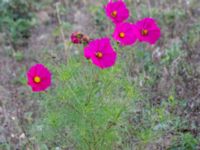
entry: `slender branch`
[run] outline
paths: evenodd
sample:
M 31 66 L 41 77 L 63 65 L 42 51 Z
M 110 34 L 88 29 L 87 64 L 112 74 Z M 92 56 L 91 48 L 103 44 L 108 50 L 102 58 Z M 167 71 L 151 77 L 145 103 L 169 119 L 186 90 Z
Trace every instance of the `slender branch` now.
M 69 53 L 67 46 L 66 45 L 66 41 L 64 33 L 64 30 L 62 24 L 62 20 L 61 20 L 59 7 L 60 3 L 58 3 L 60 2 L 56 3 L 56 14 L 59 25 L 61 37 L 63 42 L 64 48 L 66 55 L 66 59 L 68 62 L 68 54 L 69 56 L 68 51 Z

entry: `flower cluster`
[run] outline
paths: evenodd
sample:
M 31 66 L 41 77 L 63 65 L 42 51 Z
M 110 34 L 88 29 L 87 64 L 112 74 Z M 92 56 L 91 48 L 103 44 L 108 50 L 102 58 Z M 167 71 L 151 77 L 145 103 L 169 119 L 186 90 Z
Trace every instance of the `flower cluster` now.
M 151 18 L 145 18 L 140 20 L 135 23 L 129 22 L 127 22 L 128 17 L 129 19 L 130 14 L 125 2 L 122 0 L 109 0 L 107 4 L 104 8 L 106 15 L 113 23 L 116 26 L 112 35 L 112 38 L 116 41 L 122 46 L 130 46 L 134 45 L 137 41 L 149 43 L 151 45 L 155 44 L 156 42 L 160 37 L 160 29 L 157 24 L 155 19 Z M 84 49 L 84 54 L 87 59 L 91 59 L 93 64 L 102 69 L 108 68 L 114 65 L 117 57 L 117 55 L 115 51 L 112 47 L 108 36 L 103 38 L 95 39 L 94 40 L 90 40 Z M 71 40 L 74 44 L 81 43 L 79 38 L 78 37 L 74 38 L 74 34 L 78 33 L 77 32 L 73 32 L 71 36 Z
M 146 42 L 150 44 L 155 44 L 156 42 L 160 37 L 160 29 L 157 24 L 154 18 L 145 18 L 136 22 L 135 24 L 127 22 L 127 20 L 129 16 L 129 11 L 126 6 L 125 2 L 121 0 L 113 1 L 114 0 L 109 0 L 108 4 L 104 7 L 107 16 L 115 25 L 115 29 L 113 35 L 114 40 L 118 41 L 122 45 L 132 45 L 136 42 L 137 38 L 140 42 Z
M 112 38 L 122 46 L 130 46 L 134 45 L 137 41 L 149 43 L 150 45 L 155 44 L 160 37 L 160 29 L 157 24 L 155 19 L 151 18 L 144 18 L 140 20 L 135 23 L 129 22 L 126 20 L 129 18 L 130 14 L 125 2 L 122 0 L 109 0 L 104 9 L 107 17 L 112 21 L 115 26 L 112 36 Z M 92 63 L 101 69 L 112 67 L 115 63 L 117 58 L 117 54 L 111 45 L 111 41 L 109 37 L 105 37 L 96 39 L 91 39 L 86 35 L 80 32 L 74 32 L 71 36 L 71 42 L 75 44 L 85 44 L 84 51 L 84 55 L 86 59 L 91 59 Z M 45 66 L 41 64 L 37 64 L 31 67 L 29 71 L 27 72 L 28 84 L 32 87 L 32 91 L 37 92 L 43 91 L 47 89 L 51 84 L 51 74 L 49 70 Z

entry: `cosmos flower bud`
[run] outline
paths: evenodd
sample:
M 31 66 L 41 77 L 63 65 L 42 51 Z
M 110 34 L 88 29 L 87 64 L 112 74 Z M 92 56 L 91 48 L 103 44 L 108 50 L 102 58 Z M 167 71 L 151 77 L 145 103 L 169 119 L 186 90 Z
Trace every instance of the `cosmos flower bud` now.
M 71 37 L 71 42 L 75 44 L 87 44 L 90 40 L 88 36 L 80 32 L 74 32 L 72 33 L 70 39 Z
M 73 32 L 71 35 L 71 42 L 75 44 L 81 44 L 81 40 L 83 36 L 84 35 L 80 32 Z

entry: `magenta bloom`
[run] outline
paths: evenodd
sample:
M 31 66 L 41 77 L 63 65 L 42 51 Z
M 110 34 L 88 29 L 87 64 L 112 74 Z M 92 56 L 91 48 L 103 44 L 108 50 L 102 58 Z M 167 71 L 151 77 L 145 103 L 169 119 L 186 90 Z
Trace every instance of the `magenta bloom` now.
M 120 23 L 122 24 L 117 24 L 114 31 L 113 36 L 114 39 L 119 42 L 122 46 L 131 45 L 135 43 L 137 39 L 138 33 L 139 35 L 137 28 L 135 27 L 136 26 L 129 23 Z
M 32 91 L 34 92 L 38 92 L 46 90 L 51 84 L 51 73 L 44 65 L 40 64 L 35 64 L 37 65 L 32 66 L 27 73 L 27 80 L 28 78 L 27 84 L 32 87 Z
M 128 19 L 129 15 L 129 11 L 126 6 L 125 2 L 121 1 L 123 0 L 118 0 L 113 2 L 113 0 L 110 0 L 106 6 L 104 7 L 106 14 L 109 19 L 111 19 L 112 22 L 116 24 L 119 23 L 120 23 Z
M 155 44 L 156 42 L 160 37 L 161 33 L 160 34 L 160 29 L 157 24 L 155 20 L 152 18 L 145 18 L 141 20 L 136 23 L 136 27 L 137 27 L 140 33 L 138 37 L 139 41 L 143 42 L 147 42 L 151 44 Z
M 111 45 L 110 40 L 109 38 L 103 38 L 99 39 L 96 39 L 91 41 L 84 49 L 84 54 L 87 59 L 91 59 L 93 64 L 94 64 L 98 67 L 102 69 L 108 68 L 114 65 L 116 61 L 117 55 L 117 54 L 114 50 Z

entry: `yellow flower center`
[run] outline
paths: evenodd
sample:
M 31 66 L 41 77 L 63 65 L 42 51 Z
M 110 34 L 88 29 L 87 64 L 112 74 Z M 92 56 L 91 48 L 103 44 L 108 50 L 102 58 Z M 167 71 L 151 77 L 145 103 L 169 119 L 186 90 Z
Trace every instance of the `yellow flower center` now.
M 111 14 L 111 16 L 115 18 L 117 15 L 117 11 L 113 11 Z
M 36 83 L 40 83 L 41 82 L 41 78 L 39 76 L 35 76 L 34 79 L 35 84 Z
M 97 52 L 96 55 L 97 58 L 102 58 L 103 56 L 104 55 L 100 52 Z
M 120 32 L 119 35 L 120 38 L 124 38 L 125 37 L 125 33 L 124 32 Z
M 143 29 L 142 32 L 143 37 L 144 36 L 148 35 L 148 30 L 147 29 Z

